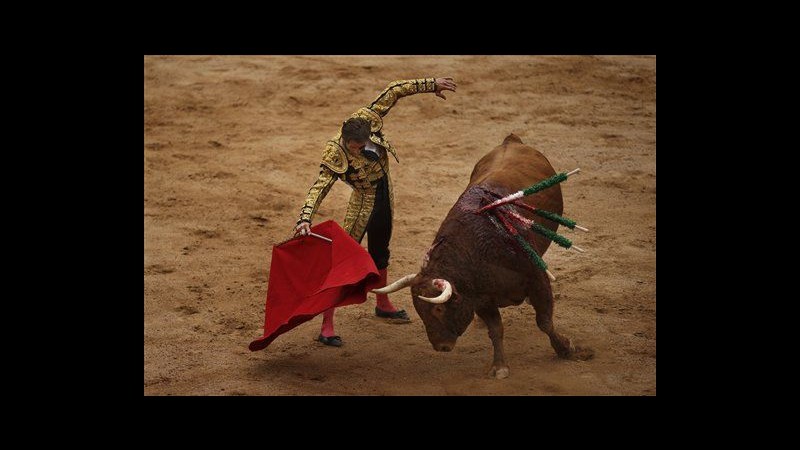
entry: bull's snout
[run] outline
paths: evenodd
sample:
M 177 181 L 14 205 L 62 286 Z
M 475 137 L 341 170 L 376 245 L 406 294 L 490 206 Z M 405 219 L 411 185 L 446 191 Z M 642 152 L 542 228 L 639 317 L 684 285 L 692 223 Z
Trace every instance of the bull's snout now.
M 450 343 L 440 343 L 436 344 L 433 344 L 434 349 L 437 351 L 443 352 L 447 352 L 451 351 L 454 347 L 454 344 Z

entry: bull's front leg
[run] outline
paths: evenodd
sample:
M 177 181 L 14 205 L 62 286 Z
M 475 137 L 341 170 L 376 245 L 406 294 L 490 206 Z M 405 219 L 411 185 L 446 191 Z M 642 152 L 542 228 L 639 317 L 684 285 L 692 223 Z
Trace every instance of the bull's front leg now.
M 503 333 L 504 333 L 501 315 L 497 307 L 491 306 L 475 312 L 485 323 L 488 329 L 488 334 L 492 342 L 494 350 L 494 356 L 492 366 L 488 376 L 499 379 L 503 379 L 509 377 L 509 369 L 505 362 L 503 342 Z

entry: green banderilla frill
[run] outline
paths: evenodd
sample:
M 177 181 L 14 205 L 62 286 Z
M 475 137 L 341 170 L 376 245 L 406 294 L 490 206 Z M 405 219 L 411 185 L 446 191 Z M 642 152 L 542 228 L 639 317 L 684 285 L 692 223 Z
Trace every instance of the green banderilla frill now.
M 566 218 L 557 214 L 542 210 L 536 208 L 533 212 L 538 215 L 567 227 L 574 230 L 576 223 L 577 225 L 576 221 Z
M 526 252 L 533 261 L 541 270 L 545 271 L 548 266 L 538 254 L 531 246 L 523 237 L 519 235 L 515 235 L 516 240 L 520 245 Z
M 524 196 L 530 195 L 545 189 L 566 180 L 568 177 L 566 172 L 563 172 L 541 181 L 523 190 Z
M 524 249 L 534 263 L 542 270 L 546 270 L 548 266 L 524 238 L 519 235 L 514 235 L 514 237 L 522 248 Z M 508 233 L 495 217 L 490 214 L 487 216 L 493 224 L 497 227 L 499 231 L 503 232 Z
M 568 249 L 572 246 L 572 242 L 568 239 L 537 223 L 533 223 L 531 227 L 532 230 L 542 235 L 555 242 L 559 245 L 563 247 Z

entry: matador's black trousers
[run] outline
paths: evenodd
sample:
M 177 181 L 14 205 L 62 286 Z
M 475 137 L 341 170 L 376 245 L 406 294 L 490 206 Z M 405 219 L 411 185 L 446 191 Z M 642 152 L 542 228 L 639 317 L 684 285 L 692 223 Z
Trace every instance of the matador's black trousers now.
M 378 183 L 374 206 L 365 231 L 368 236 L 368 251 L 372 258 L 378 270 L 387 268 L 390 255 L 389 244 L 391 239 L 392 227 L 392 214 L 390 206 L 387 177 L 385 176 L 378 180 Z

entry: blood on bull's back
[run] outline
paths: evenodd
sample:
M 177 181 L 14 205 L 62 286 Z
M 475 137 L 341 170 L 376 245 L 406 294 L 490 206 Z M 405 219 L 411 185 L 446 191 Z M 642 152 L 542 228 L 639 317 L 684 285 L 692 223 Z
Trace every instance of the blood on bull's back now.
M 497 194 L 505 196 L 557 174 L 547 158 L 539 151 L 528 145 L 523 144 L 520 138 L 513 134 L 509 134 L 505 139 L 502 144 L 491 151 L 478 161 L 473 169 L 467 189 L 474 186 L 481 186 Z M 555 185 L 549 188 L 532 195 L 523 197 L 518 201 L 534 207 L 561 215 L 563 211 L 563 199 L 560 185 Z M 537 235 L 533 237 L 538 251 L 542 256 L 552 242 L 548 239 Z M 537 217 L 536 221 L 555 232 L 558 227 L 554 222 Z M 523 216 L 534 217 L 523 212 Z

